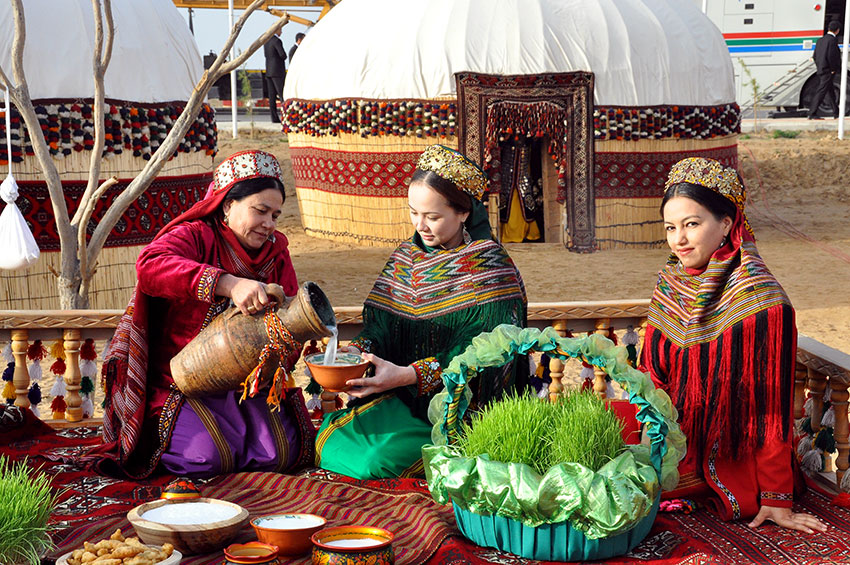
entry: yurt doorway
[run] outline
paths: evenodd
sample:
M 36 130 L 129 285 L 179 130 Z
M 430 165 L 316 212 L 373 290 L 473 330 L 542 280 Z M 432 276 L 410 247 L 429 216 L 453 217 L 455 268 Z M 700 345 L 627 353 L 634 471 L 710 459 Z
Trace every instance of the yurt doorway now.
M 595 221 L 593 111 L 593 73 L 581 72 L 505 76 L 463 72 L 455 74 L 458 100 L 458 134 L 460 150 L 481 164 L 491 181 L 490 208 L 491 223 L 506 229 L 501 233 L 503 241 L 533 241 L 560 242 L 572 251 L 590 252 L 595 250 Z

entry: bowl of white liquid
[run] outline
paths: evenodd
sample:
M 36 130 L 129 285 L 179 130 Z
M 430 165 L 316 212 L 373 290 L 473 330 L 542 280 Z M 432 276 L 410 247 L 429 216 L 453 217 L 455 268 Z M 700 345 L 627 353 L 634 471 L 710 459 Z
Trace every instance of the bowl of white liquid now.
M 392 542 L 394 537 L 392 533 L 385 529 L 367 526 L 354 525 L 325 528 L 315 533 L 311 538 L 313 545 L 312 562 L 327 565 L 333 565 L 360 562 L 378 565 L 390 565 L 394 563 L 394 556 Z
M 307 356 L 304 360 L 316 382 L 329 392 L 346 392 L 352 387 L 346 384 L 348 380 L 361 378 L 370 363 L 363 359 L 360 355 L 351 353 L 337 353 L 333 360 L 327 359 L 327 353 L 318 353 Z
M 249 513 L 239 505 L 223 500 L 208 498 L 196 498 L 194 499 L 164 499 L 142 504 L 129 512 L 127 518 L 143 541 L 154 546 L 169 543 L 185 555 L 204 554 L 222 550 L 248 521 Z
M 295 556 L 305 554 L 309 551 L 312 545 L 311 536 L 326 525 L 325 518 L 313 514 L 297 513 L 295 514 L 277 514 L 261 516 L 253 519 L 250 522 L 256 533 L 259 541 L 277 546 L 279 556 Z

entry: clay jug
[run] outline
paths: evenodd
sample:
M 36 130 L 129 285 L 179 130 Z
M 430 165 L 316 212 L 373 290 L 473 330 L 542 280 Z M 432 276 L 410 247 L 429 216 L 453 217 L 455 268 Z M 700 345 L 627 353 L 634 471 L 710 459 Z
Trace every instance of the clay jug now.
M 257 366 L 260 353 L 269 340 L 262 312 L 244 316 L 237 307 L 233 306 L 214 319 L 170 361 L 171 374 L 177 387 L 185 396 L 196 397 L 238 389 L 251 371 Z M 275 284 L 266 285 L 269 295 L 280 305 L 278 314 L 283 324 L 299 343 L 332 335 L 329 326 L 336 326 L 335 314 L 325 294 L 315 283 L 305 282 L 294 298 L 287 300 L 281 287 Z M 273 375 L 276 360 L 267 367 Z

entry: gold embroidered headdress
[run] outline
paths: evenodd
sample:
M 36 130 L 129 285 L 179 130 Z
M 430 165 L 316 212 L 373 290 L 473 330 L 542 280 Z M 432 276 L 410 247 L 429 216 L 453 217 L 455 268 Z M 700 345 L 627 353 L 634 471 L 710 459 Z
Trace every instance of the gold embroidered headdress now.
M 674 185 L 681 183 L 688 183 L 705 187 L 724 196 L 734 204 L 741 215 L 744 226 L 750 234 L 753 234 L 745 213 L 746 196 L 745 189 L 737 172 L 732 167 L 725 167 L 716 160 L 699 157 L 694 157 L 681 160 L 672 167 L 665 185 L 665 191 Z
M 481 202 L 487 189 L 488 179 L 486 175 L 476 164 L 454 149 L 441 145 L 432 145 L 425 150 L 420 157 L 417 166 L 421 170 L 434 172 L 441 177 L 451 181 L 460 189 Z

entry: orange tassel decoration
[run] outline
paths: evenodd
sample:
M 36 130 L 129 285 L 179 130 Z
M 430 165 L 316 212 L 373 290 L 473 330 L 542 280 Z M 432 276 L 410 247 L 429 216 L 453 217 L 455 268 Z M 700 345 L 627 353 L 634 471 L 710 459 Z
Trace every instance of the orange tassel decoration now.
M 298 343 L 279 318 L 274 308 L 270 306 L 265 308 L 264 319 L 269 340 L 260 352 L 257 365 L 248 375 L 242 385 L 242 394 L 240 398 L 240 402 L 244 401 L 247 396 L 254 397 L 259 391 L 261 387 L 260 381 L 263 369 L 274 353 L 277 353 L 278 363 L 267 399 L 267 404 L 274 410 L 279 410 L 283 386 L 288 381 L 289 377 L 281 362 L 293 352 L 301 352 L 302 344 Z

